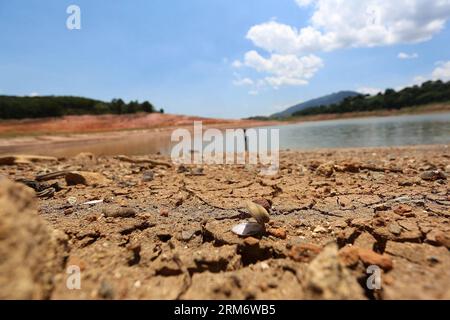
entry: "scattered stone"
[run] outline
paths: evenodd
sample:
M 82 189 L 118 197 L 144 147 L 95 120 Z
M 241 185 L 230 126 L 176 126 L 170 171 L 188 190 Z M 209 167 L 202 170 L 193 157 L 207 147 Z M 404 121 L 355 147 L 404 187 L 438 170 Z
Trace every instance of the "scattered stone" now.
M 339 258 L 343 265 L 347 267 L 352 267 L 357 265 L 359 261 L 359 251 L 358 247 L 352 246 L 346 246 L 339 251 Z
M 436 234 L 435 238 L 436 242 L 437 245 L 447 247 L 445 248 L 450 249 L 450 237 L 448 233 L 445 233 L 441 232 L 437 234 Z
M 70 172 L 66 173 L 65 178 L 67 185 L 78 185 L 80 184 L 90 186 L 100 186 L 109 185 L 111 181 L 101 174 L 99 173 L 92 172 L 72 171 L 74 172 Z
M 68 199 L 67 197 L 67 202 L 71 205 L 75 205 L 77 202 L 77 198 L 75 197 L 69 197 Z
M 314 229 L 313 233 L 317 234 L 322 233 L 328 233 L 328 230 L 322 226 L 318 226 Z
M 183 230 L 181 233 L 181 239 L 184 241 L 190 241 L 195 234 L 195 230 Z
M 244 239 L 244 243 L 249 246 L 255 246 L 259 245 L 259 240 L 253 237 L 248 237 Z
M 74 157 L 74 160 L 80 163 L 87 164 L 96 162 L 96 158 L 94 154 L 89 152 L 84 152 L 80 153 Z
M 443 172 L 439 170 L 432 170 L 430 171 L 426 171 L 424 172 L 420 175 L 421 179 L 425 180 L 426 181 L 434 181 L 442 179 L 442 180 L 446 180 L 447 178 L 444 172 Z
M 154 180 L 154 172 L 152 171 L 145 171 L 143 174 L 142 181 L 145 182 L 149 182 Z
M 189 172 L 189 170 L 186 166 L 182 165 L 180 165 L 177 170 L 177 173 L 181 173 L 179 174 Z
M 412 211 L 412 207 L 408 205 L 404 204 L 400 204 L 402 205 L 397 206 L 394 208 L 394 212 L 397 214 L 402 215 L 406 213 L 408 213 Z
M 28 164 L 42 162 L 54 162 L 58 161 L 58 159 L 54 157 L 43 156 L 31 155 L 11 155 L 9 156 L 0 156 L 0 165 L 7 165 L 24 164 Z
M 371 250 L 360 248 L 359 249 L 359 256 L 362 261 L 366 266 L 375 265 L 379 266 L 381 268 L 386 271 L 388 271 L 392 269 L 393 268 L 393 264 L 392 260 L 389 256 L 383 255 L 378 254 Z
M 288 255 L 291 259 L 297 262 L 302 262 L 306 263 L 311 261 L 313 259 L 321 252 L 322 248 L 316 245 L 307 243 L 303 243 L 301 244 L 292 246 L 292 247 L 289 252 Z
M 110 283 L 106 281 L 102 281 L 98 292 L 100 297 L 104 299 L 108 299 L 109 300 L 114 299 L 114 289 Z
M 103 212 L 106 217 L 115 217 L 113 218 L 119 217 L 123 218 L 132 217 L 136 216 L 136 212 L 133 208 L 125 207 L 121 207 L 117 208 L 105 208 L 104 207 Z
M 399 236 L 401 234 L 402 230 L 398 224 L 396 223 L 392 223 L 388 225 L 388 230 L 393 234 L 397 236 Z
M 311 262 L 306 271 L 305 280 L 306 297 L 309 299 L 341 300 L 358 299 L 365 299 L 364 293 L 362 288 L 354 277 L 350 273 L 340 262 L 338 258 L 338 247 L 334 244 L 330 244 Z
M 334 164 L 333 162 L 329 162 L 319 166 L 316 171 L 317 174 L 327 177 L 331 177 L 333 175 L 334 171 Z
M 191 171 L 191 175 L 194 176 L 202 176 L 206 175 L 204 173 L 204 169 L 202 168 L 193 168 Z
M 271 235 L 277 238 L 284 239 L 286 239 L 287 235 L 286 230 L 282 228 L 270 228 L 266 231 Z
M 354 243 L 355 246 L 363 248 L 372 250 L 377 242 L 377 241 L 370 233 L 366 232 L 363 233 L 357 237 Z
M 166 209 L 161 209 L 159 213 L 160 213 L 160 216 L 164 217 L 168 217 L 169 215 L 169 211 Z
M 450 165 L 447 165 L 445 168 L 445 172 L 450 174 Z

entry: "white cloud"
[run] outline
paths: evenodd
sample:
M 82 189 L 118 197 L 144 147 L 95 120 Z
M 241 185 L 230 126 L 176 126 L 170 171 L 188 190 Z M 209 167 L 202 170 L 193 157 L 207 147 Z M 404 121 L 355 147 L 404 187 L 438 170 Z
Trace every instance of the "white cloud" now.
M 400 59 L 405 59 L 403 60 L 410 59 L 416 59 L 420 56 L 416 53 L 408 54 L 409 53 L 400 52 L 397 57 Z
M 39 93 L 35 92 L 33 92 L 29 94 L 30 97 L 34 97 L 39 96 Z
M 310 5 L 315 1 L 313 0 L 295 0 L 296 3 L 301 7 L 305 7 Z
M 250 95 L 251 95 L 255 96 L 259 94 L 259 91 L 257 90 L 252 90 L 247 93 Z
M 263 80 L 265 84 L 275 87 L 286 85 L 305 85 L 323 65 L 323 61 L 316 55 L 320 52 L 327 52 L 343 48 L 373 47 L 417 43 L 429 40 L 443 29 L 450 18 L 450 0 L 348 0 L 294 0 L 301 7 L 311 6 L 312 12 L 307 26 L 300 28 L 272 20 L 251 27 L 248 31 L 246 37 L 257 47 L 267 52 L 270 56 L 266 59 L 255 51 L 247 52 L 244 62 L 234 61 L 233 66 L 239 68 L 246 66 L 267 74 Z M 401 59 L 407 59 L 418 58 L 417 54 L 401 53 L 397 56 Z
M 267 75 L 259 84 L 262 85 L 266 84 L 275 88 L 285 85 L 303 85 L 308 84 L 308 80 L 313 77 L 318 70 L 323 67 L 323 61 L 318 57 L 314 55 L 299 57 L 295 55 L 288 55 L 274 54 L 270 55 L 270 58 L 265 58 L 255 51 L 250 51 L 245 54 L 243 65 L 254 69 Z
M 239 86 L 249 86 L 254 84 L 254 81 L 252 79 L 248 78 L 244 78 L 240 79 L 235 79 L 233 82 L 234 85 Z
M 439 65 L 432 73 L 432 79 L 435 80 L 450 81 L 450 60 Z
M 378 88 L 370 87 L 361 87 L 357 89 L 358 92 L 363 94 L 376 95 L 381 92 L 383 92 L 383 90 Z
M 394 1 L 388 0 L 296 0 L 298 4 L 302 6 L 314 4 L 314 11 L 310 20 L 310 25 L 300 29 L 295 27 L 273 21 L 253 26 L 247 33 L 247 37 L 257 46 L 271 52 L 287 54 L 302 54 L 320 51 L 328 51 L 348 47 L 369 47 L 391 45 L 401 43 L 415 43 L 430 40 L 433 36 L 444 28 L 446 22 L 450 17 L 450 0 L 398 0 Z
M 236 68 L 241 68 L 243 66 L 241 62 L 239 60 L 235 60 L 232 64 L 233 67 Z

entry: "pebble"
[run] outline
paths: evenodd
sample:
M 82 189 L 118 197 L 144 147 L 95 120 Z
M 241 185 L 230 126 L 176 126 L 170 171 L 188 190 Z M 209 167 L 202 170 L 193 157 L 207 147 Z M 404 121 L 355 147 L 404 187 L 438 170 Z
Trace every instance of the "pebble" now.
M 288 253 L 288 256 L 293 260 L 297 262 L 309 262 L 313 259 L 321 252 L 322 248 L 316 245 L 307 243 L 303 243 L 301 244 L 292 246 L 292 247 Z
M 75 197 L 69 197 L 68 199 L 67 197 L 67 202 L 71 205 L 75 205 L 77 202 L 77 198 Z
M 191 240 L 195 233 L 195 231 L 189 230 L 183 230 L 181 234 L 181 238 L 183 241 L 187 241 Z
M 133 217 L 136 215 L 136 211 L 132 208 L 126 207 L 122 207 L 120 208 L 105 208 L 103 211 L 104 215 L 107 217 L 123 217 L 121 218 L 129 217 Z
M 439 170 L 429 170 L 431 171 L 426 171 L 421 174 L 420 177 L 422 179 L 426 181 L 434 181 L 442 179 L 445 180 L 447 179 L 446 174 Z
M 143 173 L 142 180 L 144 182 L 149 182 L 154 180 L 154 172 L 152 171 L 146 171 Z
M 168 217 L 169 215 L 169 211 L 165 209 L 161 209 L 160 212 L 160 216 L 164 217 Z
M 327 229 L 322 226 L 318 226 L 314 229 L 313 233 L 326 233 L 328 232 Z
M 397 223 L 392 223 L 388 225 L 388 229 L 392 234 L 397 235 L 397 236 L 401 234 L 402 231 L 400 227 Z
M 259 240 L 253 237 L 247 237 L 246 239 L 245 237 L 244 244 L 246 244 L 248 246 L 257 246 L 259 244 Z
M 277 238 L 284 239 L 286 239 L 287 235 L 286 230 L 282 228 L 269 228 L 267 231 L 269 234 Z

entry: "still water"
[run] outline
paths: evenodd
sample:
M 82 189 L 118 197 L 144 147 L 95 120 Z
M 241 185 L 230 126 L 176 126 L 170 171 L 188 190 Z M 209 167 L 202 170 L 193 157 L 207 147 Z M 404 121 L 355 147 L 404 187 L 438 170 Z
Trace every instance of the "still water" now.
M 439 114 L 411 115 L 399 116 L 349 119 L 313 122 L 308 122 L 284 126 L 270 127 L 280 129 L 280 149 L 306 149 L 323 148 L 356 147 L 400 146 L 409 145 L 432 144 L 443 144 L 450 143 L 450 113 L 441 113 Z
M 450 143 L 450 112 L 448 113 L 366 118 L 310 122 L 263 128 L 266 129 L 275 128 L 280 130 L 280 149 L 300 150 L 322 148 L 361 147 L 394 146 L 429 144 L 445 144 Z M 0 154 L 13 153 L 36 154 L 59 156 L 72 156 L 82 152 L 91 152 L 97 155 L 116 155 L 120 154 L 139 155 L 158 153 L 169 155 L 173 145 L 170 140 L 170 131 L 163 133 L 147 132 L 143 131 L 115 139 L 101 139 L 89 141 L 80 141 L 22 146 L 11 146 L 7 148 L 0 147 Z

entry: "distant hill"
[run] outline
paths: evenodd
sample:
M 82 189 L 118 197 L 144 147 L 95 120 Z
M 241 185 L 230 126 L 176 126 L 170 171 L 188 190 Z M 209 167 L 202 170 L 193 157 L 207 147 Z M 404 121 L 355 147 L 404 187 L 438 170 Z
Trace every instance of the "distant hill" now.
M 270 117 L 277 118 L 282 118 L 292 116 L 294 113 L 302 111 L 306 109 L 312 108 L 320 106 L 328 106 L 334 104 L 339 104 L 345 99 L 349 97 L 354 97 L 360 95 L 359 93 L 351 91 L 342 91 L 335 93 L 315 99 L 293 106 L 282 112 L 273 115 Z
M 445 82 L 439 80 L 435 81 L 428 81 L 419 86 L 406 87 L 399 91 L 392 89 L 386 89 L 386 91 L 373 96 L 367 95 L 359 95 L 345 98 L 339 103 L 335 103 L 328 105 L 322 105 L 303 109 L 294 113 L 293 116 L 297 117 L 322 114 L 337 114 L 357 112 L 363 112 L 381 110 L 398 110 L 404 108 L 416 106 L 420 106 L 433 103 L 445 103 L 450 102 L 450 82 Z

